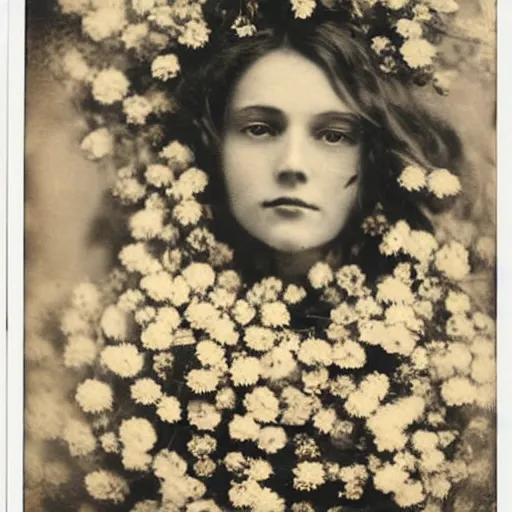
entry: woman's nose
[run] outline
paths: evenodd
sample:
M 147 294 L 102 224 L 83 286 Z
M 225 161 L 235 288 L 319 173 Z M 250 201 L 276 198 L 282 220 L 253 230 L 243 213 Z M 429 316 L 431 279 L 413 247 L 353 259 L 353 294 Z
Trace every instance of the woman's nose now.
M 298 133 L 294 134 L 289 134 L 283 138 L 283 143 L 280 156 L 276 166 L 275 173 L 276 180 L 281 184 L 291 186 L 308 182 L 309 174 L 307 168 L 307 160 L 306 156 L 307 150 L 307 140 Z

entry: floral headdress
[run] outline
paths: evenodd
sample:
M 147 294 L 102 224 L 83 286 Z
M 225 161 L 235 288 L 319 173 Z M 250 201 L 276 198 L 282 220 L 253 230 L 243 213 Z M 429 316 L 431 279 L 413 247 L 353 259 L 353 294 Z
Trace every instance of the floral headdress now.
M 79 83 L 74 92 L 89 104 L 93 130 L 80 144 L 88 157 L 96 161 L 112 154 L 118 167 L 113 193 L 126 207 L 130 240 L 119 252 L 119 266 L 102 285 L 85 282 L 76 287 L 61 320 L 60 373 L 76 376 L 71 404 L 48 384 L 28 393 L 26 424 L 31 440 L 27 448 L 29 484 L 49 485 L 46 493 L 61 497 L 70 474 L 63 457 L 42 468 L 39 455 L 42 442 L 51 442 L 75 461 L 80 480 L 70 485 L 72 499 L 96 504 L 100 510 L 215 512 L 228 509 L 268 512 L 348 511 L 351 503 L 390 510 L 412 507 L 438 512 L 454 486 L 468 477 L 472 455 L 459 450 L 461 411 L 492 408 L 494 397 L 494 324 L 456 284 L 468 277 L 475 257 L 458 241 L 438 241 L 432 234 L 411 228 L 404 220 L 390 224 L 382 211 L 364 220 L 364 230 L 378 241 L 381 256 L 398 259 L 392 271 L 372 284 L 356 264 L 334 268 L 320 261 L 309 270 L 307 286 L 287 285 L 272 275 L 249 287 L 233 268 L 231 248 L 215 239 L 201 196 L 209 184 L 207 175 L 196 166 L 193 151 L 177 139 L 162 145 L 162 116 L 176 108 L 168 91 L 180 74 L 188 51 L 201 51 L 216 28 L 206 19 L 222 20 L 239 37 L 251 37 L 258 28 L 263 3 L 249 0 L 229 9 L 224 2 L 144 0 L 59 0 L 61 10 L 79 20 L 85 39 L 62 59 L 65 70 Z M 426 35 L 456 12 L 454 1 L 421 0 L 339 1 L 290 0 L 279 4 L 297 24 L 321 9 L 344 9 L 368 34 L 386 72 L 432 77 L 434 50 Z M 405 166 L 398 183 L 411 192 L 425 188 L 439 198 L 459 192 L 460 181 L 444 168 L 426 172 L 417 166 Z M 40 337 L 27 344 L 29 357 L 40 362 L 51 356 Z M 485 435 L 486 417 L 480 414 L 471 426 L 476 435 Z M 320 310 L 307 306 L 312 303 L 322 304 Z

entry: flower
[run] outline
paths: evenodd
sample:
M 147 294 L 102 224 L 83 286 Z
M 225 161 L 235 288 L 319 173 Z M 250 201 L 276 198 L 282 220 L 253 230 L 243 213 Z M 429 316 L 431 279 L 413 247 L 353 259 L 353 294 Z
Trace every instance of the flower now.
M 293 305 L 298 303 L 302 301 L 306 296 L 306 290 L 302 287 L 290 283 L 287 287 L 283 295 L 283 300 L 288 304 Z
M 409 286 L 399 279 L 389 276 L 381 280 L 383 281 L 377 285 L 377 298 L 380 302 L 396 304 L 412 304 L 414 301 L 414 296 Z
M 171 190 L 172 196 L 176 199 L 192 199 L 194 195 L 198 194 L 204 191 L 208 183 L 208 177 L 205 172 L 195 167 L 191 167 L 181 174 L 178 180 L 173 185 Z
M 383 0 L 383 2 L 382 3 L 391 9 L 395 10 L 399 10 L 405 7 L 409 2 L 409 0 Z
M 193 467 L 195 472 L 199 477 L 204 478 L 208 478 L 212 476 L 215 471 L 217 467 L 217 463 L 208 457 L 204 457 L 199 460 L 195 462 Z M 190 505 L 187 509 L 188 510 L 190 509 Z M 199 509 L 202 511 L 203 509 Z
M 471 303 L 469 298 L 466 294 L 462 292 L 458 292 L 450 290 L 445 300 L 445 304 L 447 311 L 453 314 L 461 314 L 469 312 L 471 308 Z
M 107 337 L 117 341 L 122 341 L 126 339 L 128 332 L 127 317 L 125 312 L 115 305 L 110 305 L 105 309 L 101 318 L 100 325 L 104 333 Z
M 157 434 L 151 422 L 144 418 L 133 417 L 122 421 L 119 431 L 119 438 L 126 448 L 138 452 L 147 452 L 153 448 L 157 441 Z
M 436 50 L 434 46 L 425 39 L 417 38 L 409 39 L 400 47 L 400 51 L 406 63 L 412 68 L 419 68 L 429 66 L 432 62 L 433 57 L 436 55 Z
M 312 420 L 315 428 L 320 432 L 324 434 L 331 432 L 337 418 L 335 409 L 322 409 L 314 415 Z
M 272 348 L 275 342 L 275 333 L 271 330 L 267 328 L 263 327 L 255 326 L 249 326 L 245 331 L 244 337 L 244 341 L 252 350 L 263 352 L 268 350 Z
M 167 449 L 163 449 L 158 452 L 153 461 L 154 474 L 159 478 L 164 480 L 168 480 L 181 477 L 185 475 L 187 468 L 187 463 L 175 452 L 171 452 Z
M 449 379 L 442 384 L 441 391 L 441 396 L 449 406 L 459 406 L 472 403 L 476 400 L 478 391 L 476 386 L 471 381 L 469 378 L 456 376 Z
M 208 435 L 200 436 L 194 434 L 191 439 L 187 444 L 187 448 L 193 456 L 198 458 L 205 455 L 209 455 L 216 450 L 217 446 L 217 441 L 212 437 Z
M 202 47 L 208 42 L 209 36 L 211 31 L 203 20 L 191 20 L 186 23 L 182 33 L 178 38 L 179 43 L 188 47 L 195 49 Z
M 385 375 L 376 372 L 367 376 L 361 383 L 358 388 L 350 393 L 345 404 L 345 408 L 348 413 L 357 417 L 369 417 L 378 407 L 381 401 L 387 395 L 389 388 L 389 378 Z
M 154 59 L 151 65 L 151 71 L 153 77 L 164 81 L 177 77 L 180 72 L 180 64 L 178 58 L 173 52 L 169 54 L 159 56 Z
M 221 317 L 215 318 L 211 325 L 208 326 L 206 330 L 211 337 L 213 339 L 219 343 L 227 345 L 234 345 L 238 342 L 239 337 L 234 324 L 227 315 L 222 315 Z
M 119 258 L 124 267 L 130 272 L 138 272 L 144 275 L 158 272 L 161 268 L 160 263 L 149 253 L 148 248 L 144 243 L 140 242 L 127 245 L 120 251 Z
M 167 186 L 173 182 L 174 178 L 174 174 L 172 170 L 167 166 L 160 164 L 152 164 L 147 166 L 145 173 L 145 178 L 148 184 L 150 184 L 156 187 L 160 187 Z
M 272 391 L 267 387 L 257 387 L 251 392 L 246 394 L 243 403 L 251 417 L 260 422 L 267 423 L 275 421 L 279 412 L 279 402 Z
M 159 400 L 157 404 L 157 413 L 160 418 L 164 421 L 168 423 L 175 423 L 181 419 L 181 407 L 180 403 L 176 397 L 172 396 L 162 396 Z
M 87 474 L 85 478 L 85 485 L 88 492 L 94 499 L 105 501 L 111 501 L 115 503 L 120 503 L 124 501 L 129 492 L 129 487 L 125 480 L 119 476 L 111 472 L 104 470 L 97 470 Z
M 232 382 L 236 386 L 248 386 L 256 384 L 260 377 L 262 370 L 259 359 L 252 357 L 243 356 L 234 360 L 231 366 L 230 370 Z
M 221 410 L 226 409 L 234 409 L 236 405 L 236 395 L 233 389 L 228 387 L 226 387 L 219 390 L 216 395 L 215 400 L 217 409 Z
M 144 405 L 150 405 L 154 404 L 161 398 L 162 394 L 161 386 L 153 380 L 149 378 L 141 378 L 143 379 L 138 379 L 135 383 L 131 385 L 130 390 L 132 399 L 137 403 Z
M 67 422 L 62 435 L 63 439 L 67 442 L 71 455 L 79 457 L 87 455 L 95 450 L 97 442 L 95 437 L 89 424 L 83 422 L 75 419 L 72 419 Z
M 459 7 L 458 3 L 454 0 L 425 0 L 425 3 L 432 9 L 441 13 L 446 14 L 450 14 L 458 11 Z
M 134 178 L 120 178 L 116 183 L 112 192 L 114 196 L 119 198 L 123 203 L 130 204 L 135 204 L 143 198 L 146 192 L 146 188 Z
M 85 153 L 88 159 L 93 160 L 98 160 L 112 153 L 113 152 L 114 144 L 113 138 L 107 128 L 100 128 L 88 134 L 82 141 L 80 146 L 81 150 Z
M 126 24 L 125 13 L 119 8 L 106 6 L 92 11 L 82 18 L 82 29 L 88 34 L 90 38 L 97 42 L 114 35 L 122 31 Z
M 309 18 L 312 14 L 315 9 L 316 5 L 316 0 L 290 0 L 293 12 L 294 12 L 295 18 L 304 19 Z
M 140 306 L 143 304 L 145 298 L 143 293 L 138 289 L 128 289 L 120 295 L 117 302 L 117 306 L 121 311 L 126 312 L 132 312 L 136 310 Z
M 130 83 L 124 74 L 120 70 L 110 67 L 99 72 L 94 80 L 92 84 L 92 93 L 95 100 L 106 105 L 110 105 L 123 99 L 126 95 L 128 91 Z
M 186 381 L 189 388 L 196 393 L 200 394 L 214 391 L 217 387 L 219 383 L 219 377 L 217 372 L 213 370 L 201 369 L 190 370 L 186 378 Z
M 65 70 L 70 76 L 72 79 L 80 81 L 89 81 L 92 77 L 93 72 L 87 63 L 83 55 L 76 49 L 74 48 L 67 51 L 63 58 L 63 66 Z
M 134 95 L 129 97 L 128 97 L 123 100 L 123 109 L 126 115 L 128 123 L 142 125 L 146 122 L 146 118 L 151 114 L 152 110 L 152 106 L 148 99 L 142 96 L 138 95 Z
M 125 45 L 127 49 L 138 48 L 142 43 L 149 33 L 149 27 L 147 23 L 140 23 L 136 24 L 129 24 L 124 30 L 121 36 L 121 39 Z
M 420 190 L 425 187 L 427 183 L 425 171 L 421 167 L 410 165 L 405 167 L 398 179 L 399 184 L 404 188 L 409 191 L 416 191 Z
M 319 339 L 309 339 L 304 341 L 301 345 L 297 356 L 300 361 L 308 365 L 314 365 L 329 366 L 332 362 L 332 350 L 330 344 L 323 340 Z
M 366 353 L 363 347 L 357 342 L 350 340 L 335 343 L 332 348 L 332 363 L 339 367 L 346 369 L 351 369 L 362 368 L 366 362 Z
M 202 205 L 194 200 L 185 200 L 176 205 L 173 210 L 173 216 L 182 226 L 186 226 L 195 225 L 200 219 L 202 215 Z
M 204 401 L 190 401 L 187 410 L 189 423 L 200 430 L 214 430 L 221 421 L 221 415 L 213 405 Z
M 330 284 L 334 280 L 334 275 L 331 268 L 327 263 L 322 262 L 318 262 L 308 271 L 308 278 L 313 288 L 318 289 L 323 288 Z
M 286 432 L 283 428 L 279 427 L 268 426 L 261 429 L 258 436 L 257 442 L 258 448 L 270 454 L 274 454 L 286 446 L 287 442 L 287 437 Z
M 403 250 L 408 244 L 411 230 L 406 221 L 401 220 L 391 227 L 388 232 L 384 236 L 379 248 L 383 255 L 394 255 Z
M 105 434 L 101 435 L 99 439 L 101 444 L 104 451 L 108 453 L 119 453 L 119 445 L 118 440 L 116 436 L 113 432 L 106 432 Z
M 243 16 L 238 16 L 234 21 L 231 27 L 237 34 L 241 38 L 245 37 L 249 37 L 255 34 L 257 30 L 255 26 L 249 22 L 249 19 Z
M 390 49 L 392 46 L 391 40 L 389 38 L 382 36 L 375 36 L 377 37 L 373 37 L 371 41 L 372 41 L 371 46 L 374 51 L 378 54 L 381 54 Z
M 435 254 L 435 264 L 438 270 L 444 273 L 449 278 L 457 280 L 460 280 L 464 278 L 470 273 L 469 256 L 467 249 L 460 243 L 456 241 L 450 241 L 441 247 Z
M 250 479 L 257 481 L 263 481 L 268 479 L 273 473 L 272 465 L 267 461 L 263 459 L 259 458 L 260 459 L 248 459 L 248 466 L 245 471 L 245 475 Z
M 79 335 L 74 335 L 69 338 L 64 351 L 64 365 L 69 368 L 76 368 L 93 363 L 97 354 L 97 347 L 95 341 L 87 336 Z
M 294 357 L 291 351 L 285 347 L 281 346 L 273 348 L 262 357 L 260 361 L 261 363 L 261 377 L 274 381 L 280 380 L 290 376 L 296 369 L 297 365 Z
M 287 308 L 285 304 L 281 302 L 270 302 L 262 305 L 261 310 L 261 317 L 263 325 L 269 327 L 279 327 L 289 325 L 290 321 L 290 315 Z
M 203 263 L 192 263 L 183 270 L 182 274 L 192 290 L 202 292 L 213 286 L 215 279 L 215 272 L 209 264 Z
M 142 370 L 144 359 L 142 354 L 140 354 L 136 346 L 131 344 L 124 343 L 117 346 L 108 346 L 103 349 L 101 353 L 101 363 L 111 371 L 121 377 L 125 378 L 134 377 Z
M 87 379 L 78 386 L 75 397 L 78 403 L 84 412 L 91 413 L 96 413 L 105 411 L 111 409 L 113 404 L 113 393 L 111 387 L 107 384 L 101 381 L 94 379 Z
M 59 5 L 61 9 L 64 14 L 84 14 L 90 8 L 90 4 L 89 0 L 58 0 Z
M 246 301 L 242 299 L 236 301 L 231 311 L 231 313 L 235 321 L 242 326 L 248 324 L 254 317 L 256 313 L 255 309 Z
M 293 482 L 294 488 L 300 491 L 311 491 L 316 489 L 324 483 L 325 483 L 325 472 L 322 463 L 316 462 L 299 462 L 293 470 L 293 474 L 295 475 Z
M 152 8 L 157 4 L 157 0 L 131 0 L 132 7 L 135 12 L 140 15 L 143 15 L 151 11 Z
M 242 415 L 235 414 L 233 418 L 229 424 L 229 433 L 231 438 L 236 440 L 243 441 L 249 441 L 247 440 L 255 441 L 257 440 L 260 432 L 260 427 L 254 420 L 251 415 L 240 416 Z
M 177 141 L 173 141 L 163 148 L 160 153 L 160 157 L 168 160 L 168 163 L 171 169 L 179 171 L 184 169 L 192 163 L 194 156 L 190 148 L 182 144 Z
M 280 397 L 284 408 L 282 415 L 281 423 L 285 425 L 304 425 L 309 419 L 314 412 L 314 399 L 306 395 L 297 389 L 291 386 L 287 386 L 283 390 Z
M 445 169 L 436 169 L 428 175 L 428 188 L 435 196 L 442 199 L 444 197 L 457 195 L 461 190 L 461 184 L 459 178 L 447 170 Z
M 419 22 L 405 18 L 400 18 L 396 24 L 396 31 L 406 39 L 412 39 L 421 37 L 423 32 L 421 24 Z

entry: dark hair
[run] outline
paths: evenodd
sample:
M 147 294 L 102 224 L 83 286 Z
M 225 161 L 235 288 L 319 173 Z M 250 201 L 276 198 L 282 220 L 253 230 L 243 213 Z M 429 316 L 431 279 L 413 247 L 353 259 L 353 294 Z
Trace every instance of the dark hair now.
M 349 22 L 346 13 L 329 11 L 318 6 L 314 17 L 306 20 L 294 20 L 290 14 L 286 16 L 267 13 L 264 23 L 252 37 L 240 38 L 229 28 L 217 31 L 204 66 L 185 77 L 179 98 L 186 115 L 194 118 L 202 140 L 196 140 L 198 156 L 203 152 L 202 166 L 214 176 L 209 199 L 216 214 L 218 229 L 236 246 L 236 238 L 245 236 L 229 216 L 222 176 L 214 174 L 219 172 L 218 150 L 222 141 L 224 119 L 232 92 L 242 74 L 259 58 L 272 51 L 284 47 L 297 52 L 319 66 L 326 74 L 335 91 L 360 116 L 362 127 L 361 174 L 359 178 L 359 199 L 345 227 L 335 243 L 341 259 L 346 263 L 357 255 L 358 263 L 365 267 L 374 266 L 376 254 L 372 250 L 362 257 L 361 249 L 368 241 L 361 230 L 362 219 L 375 211 L 376 205 L 381 204 L 384 212 L 390 223 L 404 217 L 413 228 L 433 231 L 432 226 L 422 208 L 441 209 L 447 204 L 406 191 L 399 186 L 397 178 L 406 164 L 416 164 L 428 169 L 442 167 L 457 172 L 462 156 L 460 139 L 447 123 L 432 116 L 415 99 L 403 77 L 390 77 L 380 71 L 378 60 L 368 43 L 368 36 L 360 29 Z M 369 261 L 366 266 L 361 258 Z

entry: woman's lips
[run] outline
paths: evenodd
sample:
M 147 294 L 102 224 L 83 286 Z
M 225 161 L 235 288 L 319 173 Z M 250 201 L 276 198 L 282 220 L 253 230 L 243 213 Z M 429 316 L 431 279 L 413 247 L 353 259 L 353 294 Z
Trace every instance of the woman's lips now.
M 303 209 L 320 210 L 317 206 L 307 203 L 297 198 L 285 197 L 281 197 L 270 201 L 266 201 L 261 204 L 265 208 L 277 208 L 281 210 L 287 210 L 291 211 L 294 210 Z

